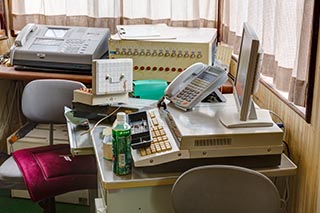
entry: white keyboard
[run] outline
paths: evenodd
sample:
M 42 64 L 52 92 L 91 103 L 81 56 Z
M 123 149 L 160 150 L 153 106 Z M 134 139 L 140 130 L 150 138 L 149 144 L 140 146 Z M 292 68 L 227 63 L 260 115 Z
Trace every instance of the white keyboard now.
M 168 126 L 165 121 L 161 117 L 157 108 L 148 110 L 149 115 L 151 119 L 150 126 L 151 126 L 152 140 L 150 147 L 143 148 L 132 150 L 132 156 L 135 167 L 140 167 L 157 165 L 168 162 L 184 158 L 189 158 L 189 151 L 180 151 L 177 145 L 173 136 L 170 131 Z

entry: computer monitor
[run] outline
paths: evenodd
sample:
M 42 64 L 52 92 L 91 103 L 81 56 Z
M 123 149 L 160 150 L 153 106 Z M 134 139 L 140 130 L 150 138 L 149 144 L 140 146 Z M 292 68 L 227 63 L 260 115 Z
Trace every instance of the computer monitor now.
M 251 110 L 252 96 L 256 86 L 257 86 L 257 82 L 260 73 L 258 69 L 259 57 L 259 40 L 257 36 L 251 27 L 246 23 L 244 23 L 243 28 L 239 57 L 236 75 L 235 78 L 233 92 L 235 99 L 239 112 L 239 116 L 240 121 L 245 121 L 249 118 Z
M 233 87 L 233 93 L 235 98 L 236 106 L 236 111 L 225 111 L 220 115 L 220 120 L 225 126 L 230 127 L 241 127 L 264 126 L 272 126 L 273 124 L 272 120 L 268 111 L 260 109 L 258 111 L 253 104 L 252 97 L 257 86 L 260 74 L 261 65 L 262 61 L 262 52 L 259 48 L 259 40 L 256 34 L 252 28 L 246 23 L 244 23 L 243 28 L 240 50 L 238 61 L 238 65 Z

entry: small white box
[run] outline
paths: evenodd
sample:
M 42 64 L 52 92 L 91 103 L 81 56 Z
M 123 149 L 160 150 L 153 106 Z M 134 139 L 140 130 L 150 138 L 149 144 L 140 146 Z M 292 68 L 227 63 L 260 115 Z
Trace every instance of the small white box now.
M 93 60 L 92 65 L 92 86 L 93 94 L 97 95 L 110 94 L 120 94 L 127 93 L 132 91 L 133 69 L 133 61 L 129 57 L 124 59 L 101 59 Z

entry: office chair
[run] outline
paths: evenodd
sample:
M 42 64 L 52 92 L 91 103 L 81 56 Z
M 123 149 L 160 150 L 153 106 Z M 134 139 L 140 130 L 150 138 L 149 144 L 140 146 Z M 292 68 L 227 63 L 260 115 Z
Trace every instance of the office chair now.
M 94 156 L 88 156 L 70 157 L 65 159 L 60 156 L 66 156 L 70 155 L 70 149 L 69 144 L 63 144 L 53 145 L 53 124 L 61 124 L 66 123 L 64 115 L 64 106 L 70 106 L 73 98 L 73 90 L 85 87 L 82 83 L 74 81 L 53 79 L 45 79 L 41 80 L 36 80 L 32 81 L 26 85 L 23 91 L 21 103 L 22 112 L 27 119 L 33 122 L 50 124 L 49 139 L 49 146 L 39 147 L 24 149 L 13 152 L 13 156 L 7 159 L 0 167 L 0 188 L 15 189 L 28 189 L 30 197 L 33 201 L 38 202 L 45 212 L 55 212 L 54 197 L 56 195 L 65 193 L 71 191 L 83 189 L 96 189 L 97 185 L 97 179 L 96 162 Z
M 176 181 L 171 192 L 173 207 L 176 213 L 236 213 L 279 213 L 281 210 L 281 203 L 279 194 L 277 189 L 270 179 L 258 172 L 245 168 L 235 166 L 219 165 L 210 165 L 208 166 L 202 166 L 191 169 L 183 173 Z

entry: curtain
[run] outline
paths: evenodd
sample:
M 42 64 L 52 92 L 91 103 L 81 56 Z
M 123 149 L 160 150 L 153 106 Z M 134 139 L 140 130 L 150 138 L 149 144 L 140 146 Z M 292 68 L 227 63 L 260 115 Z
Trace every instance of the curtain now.
M 5 5 L 4 0 L 0 0 L 0 40 L 2 39 L 6 39 L 7 37 L 7 27 L 6 22 L 7 24 L 6 20 Z
M 106 27 L 110 28 L 111 32 L 115 34 L 115 26 L 121 24 L 142 24 L 165 23 L 171 26 L 200 27 L 216 27 L 217 7 L 217 0 L 128 0 L 22 0 L 12 0 L 11 15 L 12 13 L 11 28 L 14 30 L 20 30 L 25 24 L 30 22 L 42 24 L 64 25 L 75 26 L 85 26 Z
M 288 94 L 288 99 L 297 105 L 304 106 L 306 94 L 307 76 L 309 67 L 310 49 L 314 0 L 227 0 L 110 0 L 11 0 L 11 16 L 10 25 L 12 30 L 20 30 L 27 23 L 32 23 L 59 25 L 108 27 L 112 33 L 116 33 L 115 26 L 119 24 L 142 24 L 165 23 L 171 26 L 198 27 L 215 27 L 219 29 L 219 38 L 224 42 L 233 46 L 236 54 L 239 51 L 243 22 L 248 22 L 255 30 L 260 40 L 264 53 L 264 57 L 262 69 L 262 74 L 271 78 L 275 88 Z
M 239 51 L 241 36 L 243 22 L 248 22 L 255 30 L 260 40 L 264 55 L 262 70 L 262 75 L 273 78 L 273 86 L 277 89 L 288 93 L 288 99 L 298 106 L 305 106 L 306 90 L 309 58 L 311 37 L 314 0 L 297 0 L 299 1 L 285 0 L 278 1 L 276 0 L 224 0 L 223 4 L 222 33 L 222 40 L 228 44 L 233 45 L 236 53 Z

